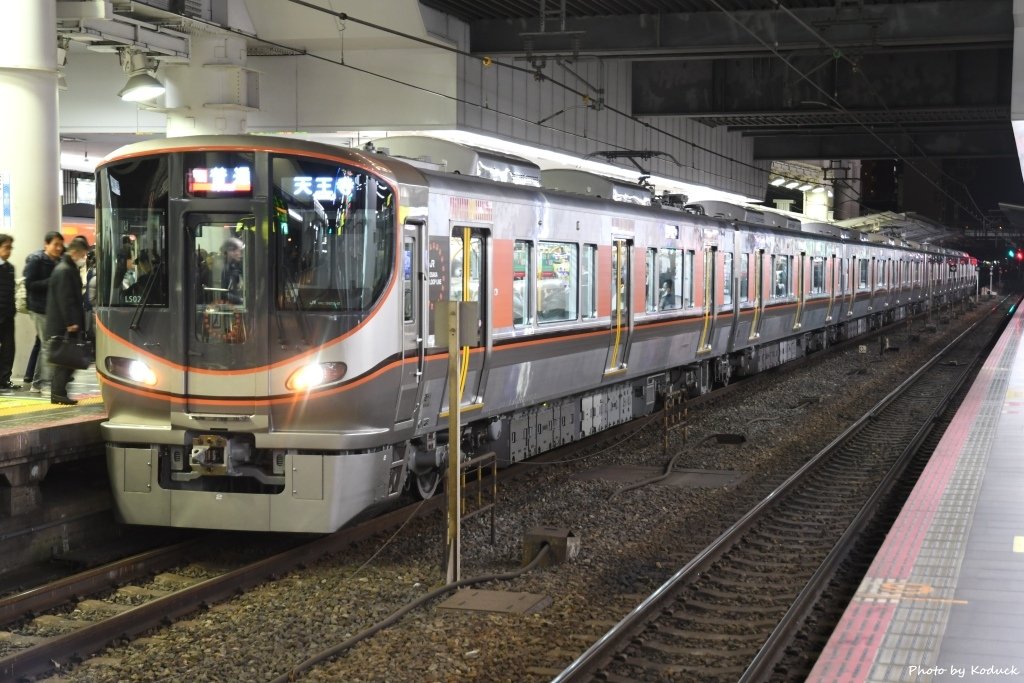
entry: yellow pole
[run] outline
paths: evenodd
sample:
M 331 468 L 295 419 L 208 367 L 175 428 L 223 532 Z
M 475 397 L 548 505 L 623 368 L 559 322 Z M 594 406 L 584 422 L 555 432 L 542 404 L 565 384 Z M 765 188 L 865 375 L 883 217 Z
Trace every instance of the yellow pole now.
M 453 583 L 461 579 L 461 492 L 460 465 L 460 366 L 459 329 L 459 302 L 450 301 L 448 311 L 448 348 L 449 352 L 448 385 L 448 430 L 449 434 L 448 453 L 447 560 L 447 583 Z M 464 269 L 467 264 L 464 258 Z

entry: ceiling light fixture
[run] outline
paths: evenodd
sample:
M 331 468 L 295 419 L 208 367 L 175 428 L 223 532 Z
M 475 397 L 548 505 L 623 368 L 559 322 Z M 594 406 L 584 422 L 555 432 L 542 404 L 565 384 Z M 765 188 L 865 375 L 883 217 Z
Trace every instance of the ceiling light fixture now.
M 787 183 L 786 182 L 785 188 L 788 189 L 794 189 L 798 187 L 799 183 L 798 181 L 791 181 Z
M 136 102 L 151 100 L 165 93 L 165 87 L 151 74 L 156 65 L 144 54 L 135 50 L 125 49 L 120 52 L 123 70 L 130 75 L 125 85 L 117 94 L 123 101 Z
M 806 192 L 813 188 L 813 185 L 809 184 L 804 184 L 799 187 L 799 191 Z
M 777 187 L 785 183 L 786 182 L 785 178 L 779 177 L 778 177 L 771 180 L 770 184 Z

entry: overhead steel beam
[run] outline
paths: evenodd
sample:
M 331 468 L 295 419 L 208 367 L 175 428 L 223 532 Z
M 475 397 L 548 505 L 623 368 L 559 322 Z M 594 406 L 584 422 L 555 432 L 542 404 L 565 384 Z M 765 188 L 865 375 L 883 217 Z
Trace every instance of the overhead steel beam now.
M 567 17 L 564 31 L 545 36 L 537 33 L 537 18 L 476 20 L 470 23 L 470 49 L 475 53 L 492 55 L 546 52 L 554 54 L 580 53 L 638 58 L 678 57 L 682 55 L 730 57 L 771 54 L 762 44 L 753 38 L 744 26 L 783 53 L 821 48 L 821 41 L 799 22 L 815 28 L 817 33 L 841 50 L 874 51 L 930 46 L 950 49 L 1013 43 L 1012 0 L 939 0 L 901 5 L 866 5 L 853 8 L 798 8 L 792 10 L 800 22 L 777 10 L 739 11 L 727 15 L 719 11 L 655 14 L 632 14 L 596 17 Z M 444 1 L 432 4 L 443 11 Z
M 889 133 L 876 136 L 865 133 L 858 135 L 819 135 L 815 136 L 795 135 L 759 136 L 754 139 L 753 153 L 754 160 L 888 159 L 900 157 L 906 159 L 921 158 L 923 154 L 931 158 L 981 158 L 1016 157 L 1016 148 L 1008 121 L 1003 130 L 964 131 L 956 133 L 919 131 L 908 134 Z
M 757 57 L 739 60 L 690 60 L 634 62 L 632 69 L 632 102 L 634 115 L 681 115 L 696 116 L 724 112 L 753 114 L 776 111 L 815 114 L 843 114 L 843 109 L 872 111 L 875 116 L 884 115 L 886 110 L 931 110 L 1006 106 L 1009 102 L 1013 72 L 1012 51 L 1009 47 L 962 52 L 952 51 L 909 52 L 865 55 L 856 60 L 856 70 L 848 61 L 824 57 L 793 57 L 787 64 L 776 58 Z

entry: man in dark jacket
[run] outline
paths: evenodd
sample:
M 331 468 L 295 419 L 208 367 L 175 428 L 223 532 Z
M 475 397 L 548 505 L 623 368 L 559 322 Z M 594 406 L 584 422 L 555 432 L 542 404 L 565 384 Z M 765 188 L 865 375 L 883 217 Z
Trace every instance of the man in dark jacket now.
M 84 330 L 85 318 L 80 269 L 85 265 L 88 252 L 88 246 L 84 239 L 76 237 L 68 244 L 67 251 L 54 268 L 49 283 L 46 305 L 46 319 L 43 349 L 47 348 L 52 337 L 76 336 Z M 67 395 L 67 386 L 73 378 L 73 369 L 65 366 L 52 366 L 51 403 L 62 405 L 74 405 L 78 403 Z
M 7 234 L 0 233 L 0 394 L 8 394 L 22 387 L 11 383 L 11 375 L 15 352 L 15 270 L 10 260 L 13 243 L 13 237 Z
M 48 354 L 45 331 L 47 296 L 50 277 L 64 250 L 63 236 L 58 231 L 50 231 L 45 236 L 43 249 L 32 253 L 27 257 L 24 272 L 27 295 L 27 304 L 38 338 L 42 341 L 30 391 L 39 394 L 51 380 L 52 367 L 48 361 Z

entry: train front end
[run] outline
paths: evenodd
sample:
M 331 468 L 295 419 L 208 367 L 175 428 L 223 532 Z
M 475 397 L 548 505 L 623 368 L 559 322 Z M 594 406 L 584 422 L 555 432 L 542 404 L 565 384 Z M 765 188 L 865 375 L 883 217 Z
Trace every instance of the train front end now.
M 120 518 L 130 524 L 288 532 L 331 532 L 370 506 L 399 493 L 406 473 L 400 454 L 389 445 L 402 364 L 402 306 L 396 286 L 397 194 L 395 181 L 370 156 L 311 143 L 244 136 L 213 136 L 141 143 L 117 151 L 97 169 L 97 365 L 109 418 L 102 426 L 114 498 Z

